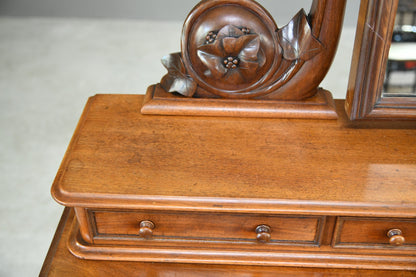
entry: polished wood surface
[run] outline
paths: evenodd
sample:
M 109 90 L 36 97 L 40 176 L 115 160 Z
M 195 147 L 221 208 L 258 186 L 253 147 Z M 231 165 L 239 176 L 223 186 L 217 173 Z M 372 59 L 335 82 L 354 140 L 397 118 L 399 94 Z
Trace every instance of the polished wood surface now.
M 132 240 L 137 239 L 139 227 L 139 222 L 150 221 L 154 223 L 153 234 L 153 240 L 161 240 L 165 239 L 180 240 L 185 244 L 185 240 L 193 240 L 200 241 L 202 237 L 204 242 L 215 241 L 234 241 L 241 240 L 247 242 L 255 243 L 257 235 L 257 227 L 261 226 L 260 222 L 270 222 L 269 226 L 271 230 L 275 230 L 269 242 L 277 244 L 281 243 L 304 244 L 308 245 L 313 244 L 317 244 L 322 225 L 323 218 L 318 216 L 306 217 L 282 216 L 242 214 L 237 215 L 226 213 L 209 213 L 161 212 L 148 211 L 142 212 L 102 212 L 98 211 L 93 213 L 93 219 L 97 228 L 96 232 L 97 234 L 96 240 L 125 235 L 122 242 L 126 243 L 126 239 L 130 238 Z
M 343 111 L 343 102 L 337 101 L 338 120 L 303 120 L 162 116 L 146 116 L 139 113 L 143 97 L 134 95 L 97 95 L 89 100 L 53 185 L 52 194 L 57 201 L 66 206 L 109 208 L 205 211 L 259 213 L 345 215 L 414 217 L 416 212 L 414 181 L 416 177 L 416 122 L 400 123 L 371 123 L 355 124 L 350 122 Z
M 216 99 L 202 99 L 179 97 L 167 92 L 158 84 L 149 87 L 146 94 L 141 112 L 147 115 L 170 115 L 203 116 L 247 117 L 266 118 L 325 119 L 336 119 L 337 115 L 334 105 L 334 101 L 330 92 L 319 88 L 314 96 L 304 100 L 295 101 L 287 100 L 254 100 Z
M 354 49 L 347 95 L 345 106 L 347 113 L 352 120 L 367 119 L 399 119 L 416 120 L 416 97 L 383 97 L 383 87 L 389 51 L 391 43 L 397 8 L 399 0 L 362 0 L 358 19 Z
M 376 276 L 403 277 L 416 276 L 416 271 L 398 271 L 376 270 L 341 269 L 319 268 L 304 268 L 286 267 L 218 265 L 214 264 L 210 265 L 159 263 L 126 262 L 108 261 L 99 261 L 78 259 L 69 252 L 66 245 L 74 216 L 73 209 L 66 208 L 64 212 L 61 220 L 39 276 L 59 277 L 72 276 L 70 277 L 85 276 L 189 276 L 235 276 L 248 277 L 289 276 L 293 277 L 314 276 L 330 277 L 343 276 L 361 276 L 365 277 Z
M 387 237 L 388 235 L 390 245 L 395 246 L 402 246 L 406 241 L 405 237 L 403 235 L 403 231 L 400 229 L 390 229 L 387 233 Z
M 150 87 L 142 110 L 143 114 L 252 117 L 293 118 L 321 118 L 334 119 L 336 114 L 333 108 L 332 94 L 318 87 L 328 71 L 335 55 L 341 31 L 346 0 L 313 0 L 308 15 L 302 8 L 286 25 L 278 27 L 273 18 L 258 2 L 250 0 L 217 0 L 215 1 L 202 1 L 193 8 L 184 23 L 181 39 L 181 52 L 173 53 L 162 58 L 162 62 L 168 72 L 156 87 Z
M 416 196 L 413 188 L 416 174 L 415 122 L 350 122 L 343 110 L 343 101 L 336 101 L 338 120 L 323 120 L 164 116 L 147 116 L 140 113 L 143 96 L 131 95 L 96 95 L 89 100 L 53 185 L 52 192 L 57 201 L 75 209 L 77 217 L 73 224 L 68 244 L 70 251 L 77 257 L 88 259 L 192 263 L 354 268 L 415 270 Z M 396 233 L 389 237 L 388 231 L 400 228 L 402 235 Z
M 219 0 L 217 1 L 201 1 L 189 14 L 184 24 L 181 42 L 181 54 L 186 71 L 204 92 L 201 98 L 205 98 L 207 93 L 226 98 L 246 99 L 253 98 L 300 100 L 313 96 L 329 68 L 335 54 L 342 25 L 346 0 L 312 0 L 311 12 L 307 15 L 302 8 L 286 26 L 278 27 L 269 13 L 255 1 L 247 0 Z M 176 73 L 174 78 L 179 78 Z
M 414 252 L 416 249 L 416 233 L 413 231 L 416 230 L 416 220 L 379 218 L 340 218 L 338 221 L 338 227 L 335 233 L 336 238 L 334 242 L 334 246 L 347 247 L 370 248 L 390 248 L 392 250 L 400 250 Z

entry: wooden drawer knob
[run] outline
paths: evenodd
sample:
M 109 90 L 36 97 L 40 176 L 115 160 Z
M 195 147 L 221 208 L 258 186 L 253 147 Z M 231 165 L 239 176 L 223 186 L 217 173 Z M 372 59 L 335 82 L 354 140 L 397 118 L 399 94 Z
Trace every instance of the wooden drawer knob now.
M 270 241 L 271 237 L 271 229 L 269 226 L 265 225 L 258 225 L 255 230 L 256 234 L 256 238 L 258 242 L 265 243 Z
M 387 232 L 387 235 L 389 239 L 389 243 L 394 246 L 400 246 L 404 244 L 405 243 L 405 239 L 403 235 L 402 236 L 402 231 L 399 229 L 392 229 Z
M 153 234 L 153 230 L 155 227 L 154 223 L 152 221 L 144 220 L 146 221 L 141 221 L 139 225 L 140 228 L 139 233 L 140 237 L 147 239 L 148 239 L 152 238 Z

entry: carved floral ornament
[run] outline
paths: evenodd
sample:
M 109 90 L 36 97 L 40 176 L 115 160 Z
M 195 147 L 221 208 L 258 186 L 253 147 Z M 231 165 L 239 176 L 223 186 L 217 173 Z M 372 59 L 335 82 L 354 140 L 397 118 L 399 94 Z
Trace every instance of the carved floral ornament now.
M 247 7 L 240 7 L 232 1 L 235 8 L 229 8 L 228 14 L 235 11 L 235 16 L 217 19 L 221 25 L 214 29 L 206 29 L 216 24 L 204 22 L 205 18 L 212 20 L 213 15 L 205 16 L 199 15 L 201 23 L 197 26 L 184 31 L 185 40 L 182 45 L 182 52 L 168 55 L 162 59 L 162 63 L 168 69 L 168 74 L 162 78 L 161 85 L 167 91 L 189 97 L 195 97 L 199 89 L 207 91 L 217 97 L 250 98 L 271 93 L 284 85 L 293 78 L 305 62 L 320 54 L 324 46 L 312 33 L 308 18 L 303 10 L 299 11 L 287 25 L 280 29 L 274 26 L 274 21 L 270 18 L 265 18 L 270 22 L 268 26 L 261 26 L 263 20 L 244 19 L 253 13 L 250 9 L 247 13 Z M 267 17 L 268 13 L 266 11 L 262 16 Z M 241 19 L 235 21 L 240 15 Z M 194 29 L 198 30 L 190 34 Z M 214 14 L 218 17 L 220 13 Z M 190 17 L 194 16 L 191 12 Z
M 244 27 L 240 29 L 231 25 L 227 25 L 217 32 L 215 39 L 210 39 L 207 44 L 200 46 L 197 53 L 199 58 L 207 68 L 206 75 L 210 75 L 219 80 L 224 79 L 231 83 L 241 83 L 254 77 L 259 67 L 263 66 L 265 61 L 264 53 L 260 47 L 260 37 L 256 34 L 250 34 L 248 29 Z

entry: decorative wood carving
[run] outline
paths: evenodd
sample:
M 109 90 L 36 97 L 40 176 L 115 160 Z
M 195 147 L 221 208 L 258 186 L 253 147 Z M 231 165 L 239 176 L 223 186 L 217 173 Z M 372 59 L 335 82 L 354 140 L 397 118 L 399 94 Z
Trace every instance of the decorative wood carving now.
M 276 265 L 300 267 L 327 267 L 403 269 L 416 271 L 416 191 L 412 189 L 416 175 L 415 123 L 379 122 L 367 122 L 363 125 L 351 125 L 344 112 L 344 101 L 336 101 L 339 121 L 318 120 L 312 125 L 306 120 L 255 119 L 167 116 L 143 116 L 137 108 L 143 101 L 143 96 L 131 95 L 97 95 L 89 100 L 58 173 L 52 188 L 53 197 L 63 205 L 76 208 L 76 219 L 72 228 L 72 236 L 65 241 L 73 254 L 83 259 L 191 263 Z
M 168 69 L 168 74 L 161 79 L 161 87 L 165 92 L 172 93 L 177 101 L 170 104 L 175 105 L 189 104 L 196 114 L 205 114 L 203 101 L 188 101 L 183 98 L 216 100 L 214 105 L 217 110 L 221 110 L 222 100 L 227 99 L 268 100 L 275 104 L 275 109 L 291 110 L 294 102 L 302 106 L 294 109 L 299 113 L 304 108 L 306 113 L 310 113 L 310 105 L 322 104 L 304 100 L 319 94 L 325 94 L 318 86 L 326 74 L 335 54 L 341 29 L 345 4 L 345 0 L 314 0 L 308 16 L 302 8 L 285 27 L 278 28 L 272 17 L 261 5 L 251 0 L 217 0 L 215 1 L 202 1 L 191 11 L 184 24 L 181 43 L 181 52 L 168 55 L 162 59 L 162 63 Z M 146 114 L 158 113 L 167 114 L 166 106 L 160 104 L 154 95 L 150 95 L 141 111 Z M 325 103 L 322 118 L 328 115 L 328 110 L 333 110 L 331 97 Z M 262 116 L 256 113 L 236 111 L 233 115 L 252 116 Z M 274 117 L 291 117 L 289 114 L 275 113 L 267 115 Z M 259 112 L 266 107 L 258 103 L 254 109 Z M 181 109 L 177 114 L 190 114 Z M 243 108 L 248 111 L 253 109 L 248 105 Z M 333 118 L 337 116 L 332 114 L 327 118 Z M 282 109 L 281 104 L 288 104 Z M 225 115 L 219 111 L 219 115 Z

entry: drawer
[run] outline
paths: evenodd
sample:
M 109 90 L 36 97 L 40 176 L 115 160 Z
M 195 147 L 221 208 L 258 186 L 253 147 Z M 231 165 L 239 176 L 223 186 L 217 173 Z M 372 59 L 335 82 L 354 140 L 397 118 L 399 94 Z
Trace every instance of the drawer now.
M 187 241 L 220 242 L 249 243 L 266 242 L 270 244 L 295 244 L 318 245 L 324 222 L 324 217 L 316 216 L 285 216 L 244 214 L 212 213 L 183 212 L 149 211 L 90 211 L 89 214 L 92 219 L 94 239 L 126 239 L 146 240 L 145 235 L 149 235 L 149 240 L 156 241 L 176 240 Z M 143 226 L 141 231 L 141 221 Z M 147 223 L 154 226 L 145 225 Z M 138 235 L 142 231 L 142 235 Z
M 362 218 L 338 217 L 333 244 L 334 247 L 346 247 L 369 248 L 379 248 L 398 249 L 403 250 L 416 248 L 416 219 L 402 219 L 380 218 Z

